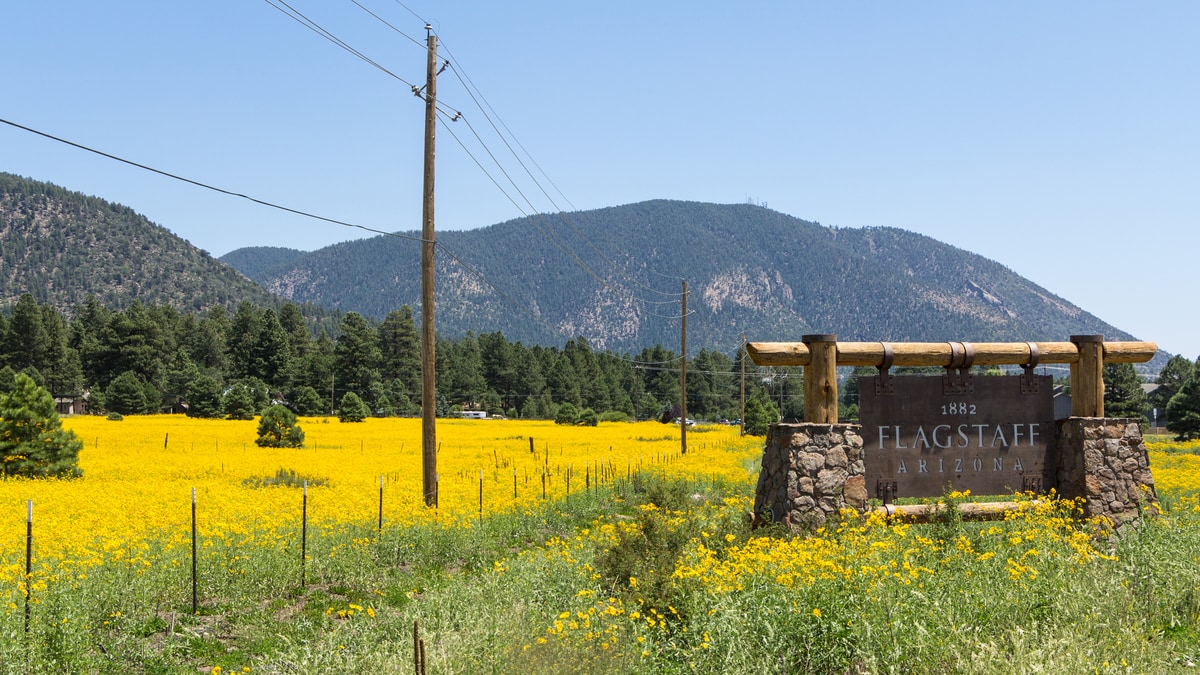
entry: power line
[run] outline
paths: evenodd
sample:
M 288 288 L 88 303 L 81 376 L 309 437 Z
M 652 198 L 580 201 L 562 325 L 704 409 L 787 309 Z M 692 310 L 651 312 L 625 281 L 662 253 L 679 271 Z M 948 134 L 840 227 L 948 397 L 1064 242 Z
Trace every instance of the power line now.
M 418 241 L 424 241 L 421 237 L 385 231 L 332 218 L 325 217 L 260 199 L 238 192 L 218 187 L 149 166 L 38 130 L 1 118 L 0 122 L 27 132 L 113 160 L 179 181 L 223 194 L 244 199 L 268 207 L 317 220 L 387 236 Z
M 547 199 L 562 218 L 591 249 L 613 268 L 616 272 L 630 281 L 636 286 L 639 286 L 649 291 L 663 295 L 675 295 L 674 293 L 662 291 L 642 284 L 620 270 L 620 266 L 610 259 L 591 242 L 579 227 L 577 227 L 566 212 L 555 202 L 553 198 L 541 184 L 509 142 L 504 133 L 501 132 L 496 123 L 488 113 L 489 108 L 496 116 L 498 121 L 499 115 L 495 111 L 493 107 L 488 102 L 486 110 L 479 100 L 483 99 L 486 104 L 486 99 L 473 82 L 469 86 L 457 65 L 452 65 L 451 69 L 471 98 L 489 123 L 496 134 L 501 140 L 514 158 L 533 182 Z M 542 167 L 538 166 L 539 171 L 546 177 L 561 195 L 561 190 L 558 189 L 541 168 Z M 516 141 L 515 135 L 505 125 L 504 127 L 510 136 Z M 532 162 L 533 158 L 529 155 L 528 150 L 521 145 L 522 149 Z M 445 48 L 448 55 L 453 56 L 448 46 Z M 475 93 L 479 94 L 477 99 Z M 548 223 L 546 227 L 550 227 Z
M 263 0 L 268 4 L 312 31 L 386 74 L 412 88 L 415 92 L 418 88 L 412 83 L 399 76 L 353 47 L 317 23 L 289 5 L 285 0 Z
M 636 302 L 655 304 L 665 304 L 673 301 L 653 301 L 637 297 L 634 293 L 615 288 L 606 280 L 602 278 L 564 241 L 555 233 L 553 228 L 541 215 L 524 192 L 500 162 L 474 127 L 459 111 L 455 110 L 451 122 L 462 118 L 479 143 L 508 181 L 534 213 L 532 217 L 517 203 L 469 150 L 453 130 L 447 129 L 463 149 L 492 182 L 532 224 L 538 226 L 533 217 L 541 221 L 543 227 L 537 227 L 551 239 L 553 243 L 578 265 L 603 286 L 619 294 L 626 295 Z M 456 67 L 454 72 L 465 89 L 499 137 L 533 182 L 582 239 L 620 274 L 639 286 L 653 292 L 670 296 L 674 294 L 657 290 L 638 282 L 623 272 L 617 264 L 610 260 L 595 247 L 554 201 L 542 186 L 491 119 L 487 111 L 478 100 L 483 97 L 480 91 L 478 99 L 472 90 L 473 82 L 469 87 Z M 274 7 L 315 32 L 374 66 L 392 75 L 392 73 L 358 51 L 282 0 L 264 0 Z M 375 12 L 369 9 L 357 0 L 351 0 L 356 6 L 381 23 L 414 44 L 424 49 L 424 44 L 407 34 Z M 422 89 L 398 77 L 411 87 L 414 94 L 420 97 Z M 423 19 L 410 8 L 397 0 L 397 4 L 419 19 Z M 450 114 L 439 106 L 438 111 L 446 116 Z M 291 11 L 286 11 L 275 4 L 278 2 Z M 448 60 L 443 67 L 443 71 L 449 64 Z M 489 103 L 488 108 L 495 112 Z M 528 156 L 528 151 L 521 146 Z M 545 175 L 544 170 L 538 169 Z

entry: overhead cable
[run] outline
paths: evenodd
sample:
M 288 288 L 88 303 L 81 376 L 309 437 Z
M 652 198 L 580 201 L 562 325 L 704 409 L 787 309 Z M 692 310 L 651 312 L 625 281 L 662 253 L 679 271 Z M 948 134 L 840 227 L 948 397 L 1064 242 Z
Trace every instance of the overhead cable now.
M 317 220 L 387 236 L 418 241 L 425 241 L 422 237 L 386 231 L 327 217 L 288 207 L 260 199 L 238 192 L 218 187 L 130 160 L 4 119 L 0 117 L 0 122 L 25 131 L 132 166 L 176 180 L 216 192 L 250 201 L 268 207 Z

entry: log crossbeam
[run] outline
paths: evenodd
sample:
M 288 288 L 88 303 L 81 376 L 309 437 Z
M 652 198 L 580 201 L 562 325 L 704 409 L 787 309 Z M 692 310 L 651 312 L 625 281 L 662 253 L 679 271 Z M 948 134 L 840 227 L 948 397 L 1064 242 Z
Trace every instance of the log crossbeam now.
M 952 342 L 838 342 L 835 334 L 805 335 L 801 342 L 750 342 L 746 344 L 747 352 L 754 363 L 761 366 L 803 366 L 805 370 L 805 420 L 816 423 L 837 423 L 837 376 L 830 373 L 833 366 L 881 366 L 956 367 L 965 351 L 972 353 L 971 363 L 980 366 L 1002 365 L 1067 364 L 1071 365 L 1072 415 L 1082 417 L 1104 417 L 1102 368 L 1104 363 L 1141 363 L 1151 360 L 1158 351 L 1155 342 L 1131 341 L 1107 342 L 1099 335 L 1072 336 L 1069 342 L 992 342 L 974 343 Z
M 750 342 L 745 345 L 752 361 L 759 366 L 808 366 L 812 355 L 808 345 L 802 342 Z M 892 366 L 922 366 L 949 367 L 953 355 L 953 349 L 950 342 L 927 343 L 913 342 L 890 343 L 893 351 Z M 1029 343 L 1019 342 L 1007 343 L 985 342 L 971 344 L 974 350 L 974 365 L 1024 365 L 1030 361 Z M 881 366 L 884 362 L 885 349 L 883 342 L 838 342 L 836 346 L 837 366 Z M 1155 342 L 1103 342 L 1103 358 L 1106 363 L 1141 363 L 1151 360 L 1157 351 Z M 1039 364 L 1073 364 L 1079 362 L 1079 346 L 1073 342 L 1035 342 L 1039 355 Z

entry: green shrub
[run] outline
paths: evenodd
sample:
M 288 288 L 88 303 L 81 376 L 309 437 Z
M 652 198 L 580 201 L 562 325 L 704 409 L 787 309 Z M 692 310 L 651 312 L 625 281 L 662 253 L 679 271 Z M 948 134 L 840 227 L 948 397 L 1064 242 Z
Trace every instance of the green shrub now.
M 273 476 L 245 478 L 242 482 L 243 486 L 251 488 L 262 488 L 275 486 L 302 487 L 306 484 L 310 487 L 324 486 L 329 484 L 328 479 L 316 476 L 299 473 L 291 469 L 279 468 Z
M 106 419 L 110 421 L 124 421 L 124 416 L 120 413 L 114 411 L 107 414 Z
M 254 443 L 262 447 L 290 447 L 295 448 L 302 447 L 304 439 L 304 433 L 298 425 L 296 415 L 284 406 L 280 405 L 274 405 L 267 409 L 260 420 L 258 427 L 258 437 Z
M 579 416 L 579 411 L 576 406 L 570 403 L 564 403 L 559 406 L 555 416 L 555 423 L 565 425 L 573 425 L 577 423 Z
M 338 412 L 339 421 L 344 422 L 362 422 L 370 415 L 370 411 L 368 407 L 356 393 L 352 392 L 347 392 L 341 400 Z

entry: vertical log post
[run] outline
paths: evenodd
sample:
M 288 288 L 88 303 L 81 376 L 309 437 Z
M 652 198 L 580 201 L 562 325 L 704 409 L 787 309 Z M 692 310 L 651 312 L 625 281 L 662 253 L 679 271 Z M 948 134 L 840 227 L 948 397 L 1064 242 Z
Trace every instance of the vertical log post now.
M 802 342 L 809 348 L 811 356 L 809 364 L 804 367 L 804 417 L 806 422 L 824 424 L 836 424 L 838 420 L 838 395 L 836 369 L 837 361 L 837 338 L 835 334 L 814 334 L 802 336 Z
M 1103 347 L 1104 335 L 1072 335 L 1069 340 L 1077 346 L 1079 354 L 1078 362 L 1071 364 L 1071 377 L 1072 417 L 1104 417 Z

